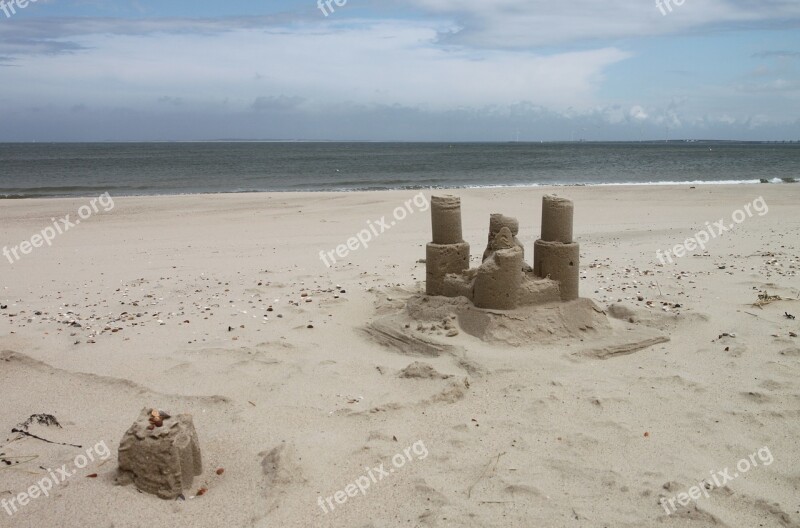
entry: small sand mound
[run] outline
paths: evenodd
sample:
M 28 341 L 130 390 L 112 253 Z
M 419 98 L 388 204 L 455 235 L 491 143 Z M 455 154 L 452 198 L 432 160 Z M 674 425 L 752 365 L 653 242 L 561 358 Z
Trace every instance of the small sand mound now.
M 447 379 L 453 376 L 441 374 L 434 367 L 427 363 L 415 361 L 400 372 L 399 377 L 406 379 Z
M 469 388 L 469 381 L 465 378 L 462 382 L 455 381 L 451 382 L 446 388 L 439 393 L 435 395 L 426 402 L 422 402 L 425 406 L 432 403 L 438 403 L 453 404 L 463 399 L 466 395 L 467 391 Z
M 633 322 L 636 318 L 636 313 L 634 309 L 629 305 L 622 303 L 612 304 L 608 309 L 608 315 L 616 319 Z

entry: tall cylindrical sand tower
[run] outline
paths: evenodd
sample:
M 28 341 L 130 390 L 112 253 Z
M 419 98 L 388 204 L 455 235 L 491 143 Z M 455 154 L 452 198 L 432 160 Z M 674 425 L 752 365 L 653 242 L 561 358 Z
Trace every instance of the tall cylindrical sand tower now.
M 573 300 L 579 298 L 579 244 L 573 241 L 573 222 L 574 206 L 570 200 L 552 195 L 548 195 L 543 198 L 541 238 L 534 243 L 534 273 L 538 276 L 544 278 L 548 277 L 559 282 L 562 301 Z
M 426 294 L 431 295 L 444 295 L 444 279 L 447 273 L 461 273 L 469 268 L 470 247 L 463 239 L 462 231 L 460 198 L 453 196 L 432 196 L 431 201 L 431 212 L 433 241 L 427 244 L 426 251 Z

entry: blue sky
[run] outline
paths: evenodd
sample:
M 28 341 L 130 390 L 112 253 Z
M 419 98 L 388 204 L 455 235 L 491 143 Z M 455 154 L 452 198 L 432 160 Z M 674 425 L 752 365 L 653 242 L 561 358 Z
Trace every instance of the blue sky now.
M 800 3 L 796 0 L 685 0 L 681 3 L 651 0 L 575 0 L 560 3 L 549 0 L 338 0 L 320 8 L 316 0 L 135 1 L 77 0 L 29 0 L 28 6 L 0 9 L 0 80 L 4 89 L 0 114 L 0 141 L 87 141 L 255 139 L 449 141 L 522 141 L 685 139 L 800 140 Z

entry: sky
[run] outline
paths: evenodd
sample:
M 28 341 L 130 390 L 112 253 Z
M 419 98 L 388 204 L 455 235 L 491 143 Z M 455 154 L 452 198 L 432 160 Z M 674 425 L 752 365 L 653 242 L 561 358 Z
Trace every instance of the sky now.
M 679 139 L 759 140 L 800 140 L 800 0 L 289 0 L 0 0 L 0 141 L 366 140 L 371 141 L 624 141 Z

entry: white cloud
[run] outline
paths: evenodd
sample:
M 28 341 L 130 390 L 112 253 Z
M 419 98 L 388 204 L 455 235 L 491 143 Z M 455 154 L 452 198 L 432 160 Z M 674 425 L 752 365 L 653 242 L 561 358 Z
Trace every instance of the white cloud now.
M 551 108 L 564 108 L 579 101 L 587 107 L 595 103 L 595 92 L 607 67 L 630 56 L 615 47 L 545 56 L 528 51 L 477 51 L 437 45 L 437 34 L 441 28 L 430 22 L 348 20 L 346 24 L 321 24 L 287 28 L 235 29 L 207 34 L 187 33 L 87 34 L 70 38 L 81 50 L 67 55 L 31 55 L 20 61 L 3 93 L 23 98 L 34 86 L 37 97 L 55 103 L 70 104 L 89 100 L 96 104 L 137 106 L 168 96 L 203 104 L 227 100 L 235 107 L 251 107 L 257 99 L 262 104 L 284 96 L 302 99 L 302 106 L 312 110 L 351 101 L 366 105 L 395 104 L 438 110 L 465 106 L 508 105 L 525 101 Z
M 477 46 L 512 47 L 546 46 L 597 39 L 609 39 L 672 34 L 709 26 L 719 26 L 731 23 L 783 22 L 800 19 L 800 4 L 795 0 L 687 0 L 679 7 L 672 2 L 673 11 L 663 15 L 653 0 L 572 0 L 566 3 L 549 0 L 412 0 L 413 4 L 432 13 L 452 17 L 463 25 L 463 30 L 452 36 L 450 40 Z
M 647 120 L 649 116 L 641 106 L 637 105 L 631 108 L 629 114 L 632 119 L 636 121 L 643 121 Z

